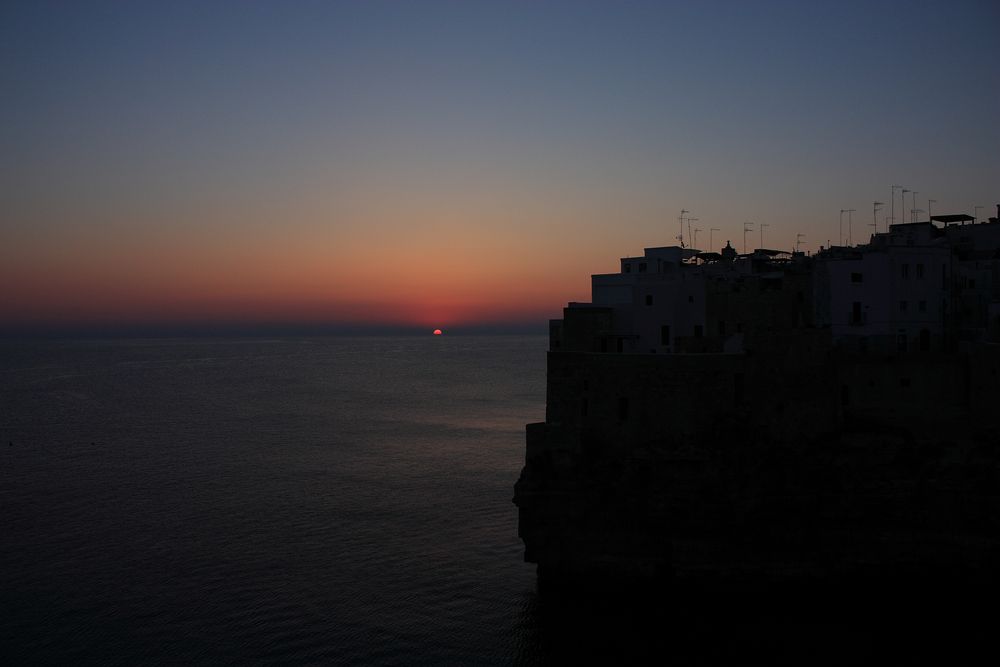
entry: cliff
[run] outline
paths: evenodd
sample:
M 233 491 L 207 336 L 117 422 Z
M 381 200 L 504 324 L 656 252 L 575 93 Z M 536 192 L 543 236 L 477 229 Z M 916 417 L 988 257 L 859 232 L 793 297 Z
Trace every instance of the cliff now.
M 540 583 L 584 582 L 588 585 L 663 582 L 782 582 L 899 575 L 997 582 L 995 563 L 1000 562 L 1000 431 L 995 413 L 998 357 L 995 347 L 970 349 L 959 354 L 890 359 L 850 358 L 808 350 L 815 343 L 799 336 L 750 355 L 613 355 L 549 352 L 547 422 L 527 425 L 526 463 L 514 490 L 526 560 L 538 564 Z

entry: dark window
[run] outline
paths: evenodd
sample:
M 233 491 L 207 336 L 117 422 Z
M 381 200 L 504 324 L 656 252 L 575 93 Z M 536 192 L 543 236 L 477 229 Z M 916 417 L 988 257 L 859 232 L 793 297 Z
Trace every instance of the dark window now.
M 734 403 L 738 405 L 742 404 L 744 400 L 744 396 L 745 392 L 744 387 L 744 376 L 741 372 L 734 375 Z
M 628 417 L 629 407 L 629 403 L 628 398 L 624 397 L 620 397 L 618 401 L 618 416 L 620 421 L 625 421 Z
M 726 324 L 724 320 L 718 320 L 718 332 L 719 336 L 726 336 Z
M 975 279 L 969 279 L 968 284 L 968 288 L 971 289 L 975 289 Z
M 850 401 L 850 393 L 849 386 L 845 384 L 841 388 L 841 404 L 844 406 L 848 406 Z
M 587 398 L 583 398 L 581 404 L 581 416 L 586 417 L 588 416 L 589 403 Z
M 704 334 L 703 325 L 695 325 L 694 328 L 694 337 L 698 338 L 702 338 Z
M 897 337 L 897 348 L 899 352 L 907 352 L 907 337 L 905 333 L 900 333 Z
M 922 300 L 918 302 L 918 308 L 919 312 L 926 312 L 926 301 Z
M 638 272 L 646 272 L 647 266 L 647 264 L 643 262 L 638 264 Z
M 741 322 L 737 322 L 736 325 L 736 332 L 738 333 L 742 333 L 743 331 L 743 323 Z
M 622 353 L 624 348 L 624 339 L 618 337 L 617 342 L 617 348 L 616 348 L 618 353 Z
M 909 279 L 909 264 L 905 263 L 901 265 L 901 278 L 905 279 Z
M 916 279 L 924 279 L 924 263 L 916 263 Z
M 930 350 L 930 332 L 926 329 L 922 329 L 920 333 L 920 349 L 922 352 L 926 352 Z
M 603 353 L 608 351 L 608 343 L 607 339 L 602 337 L 601 339 L 600 346 L 600 351 Z
M 649 306 L 653 305 L 653 295 L 649 294 L 648 294 L 646 295 L 645 296 L 645 306 Z
M 903 388 L 907 388 L 911 386 L 911 379 L 909 378 L 900 378 L 899 383 L 900 387 Z
M 661 345 L 668 346 L 670 345 L 670 325 L 661 325 Z
M 906 313 L 908 308 L 908 302 L 904 300 L 899 302 L 899 311 L 902 313 Z
M 861 324 L 862 317 L 861 302 L 853 302 L 852 305 L 851 320 L 851 324 Z
M 694 299 L 693 295 L 689 295 L 688 298 L 688 302 L 690 303 L 694 303 Z
M 630 273 L 631 271 L 631 264 L 624 264 L 624 273 Z
M 851 283 L 863 283 L 863 274 L 859 272 L 851 272 Z

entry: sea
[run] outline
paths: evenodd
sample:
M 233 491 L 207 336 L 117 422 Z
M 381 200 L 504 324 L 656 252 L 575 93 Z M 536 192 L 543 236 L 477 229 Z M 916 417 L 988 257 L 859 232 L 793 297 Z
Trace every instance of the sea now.
M 524 460 L 524 424 L 544 420 L 545 336 L 448 336 L 93 340 L 0 343 L 0 656 L 4 663 L 118 664 L 245 663 L 292 664 L 536 664 L 547 660 L 539 634 L 534 566 L 524 563 L 512 490 Z

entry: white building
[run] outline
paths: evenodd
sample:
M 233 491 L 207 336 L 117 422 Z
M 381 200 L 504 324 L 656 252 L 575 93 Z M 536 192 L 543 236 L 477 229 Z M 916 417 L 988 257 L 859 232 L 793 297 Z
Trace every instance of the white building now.
M 816 271 L 818 325 L 830 325 L 834 341 L 844 341 L 861 349 L 894 350 L 900 352 L 937 349 L 941 347 L 949 311 L 949 289 L 951 273 L 951 253 L 946 238 L 931 222 L 893 225 L 888 233 L 873 235 L 870 245 L 851 248 L 833 248 L 819 253 Z

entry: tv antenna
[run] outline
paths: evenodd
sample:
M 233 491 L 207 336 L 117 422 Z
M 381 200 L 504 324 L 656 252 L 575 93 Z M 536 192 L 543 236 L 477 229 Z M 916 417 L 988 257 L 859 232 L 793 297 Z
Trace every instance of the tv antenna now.
M 684 230 L 684 226 L 685 214 L 691 212 L 683 208 L 680 213 L 679 219 L 680 225 L 680 234 L 676 237 L 680 243 L 680 247 L 684 248 L 684 238 L 683 234 Z
M 693 231 L 693 247 L 697 249 L 698 245 L 697 244 L 697 234 L 699 231 L 703 231 L 704 230 L 698 228 L 694 228 Z
M 760 246 L 763 250 L 764 246 L 764 228 L 771 225 L 768 223 L 760 223 L 759 227 L 760 233 Z
M 891 185 L 891 212 L 890 216 L 891 224 L 895 224 L 896 220 L 894 216 L 895 189 L 902 189 L 904 186 L 896 185 Z
M 916 222 L 916 218 L 915 213 L 917 209 L 916 206 L 916 196 L 918 193 L 918 191 L 911 191 L 912 196 L 911 219 L 911 223 Z
M 852 214 L 856 209 L 847 209 L 848 215 L 848 245 L 851 246 L 853 245 L 852 227 Z
M 796 236 L 796 245 L 795 243 L 796 252 L 799 252 L 801 242 L 805 235 L 801 233 L 797 233 Z
M 974 224 L 978 224 L 978 211 L 983 208 L 985 207 L 982 206 L 974 206 Z
M 743 222 L 743 254 L 745 255 L 747 254 L 746 247 L 746 235 L 748 231 L 753 231 L 752 227 L 753 223 L 751 222 Z
M 928 207 L 927 211 L 928 215 L 928 221 L 932 220 L 931 219 L 932 204 L 937 202 L 937 200 L 929 199 L 928 200 Z
M 710 238 L 709 249 L 710 251 L 714 251 L 714 247 L 712 239 L 713 237 L 713 232 L 716 231 L 720 231 L 720 229 L 718 228 L 710 228 Z
M 688 239 L 690 243 L 692 248 L 696 248 L 696 244 L 694 242 L 694 238 L 692 233 L 692 229 L 691 222 L 694 221 L 698 221 L 698 218 L 688 217 L 686 219 L 688 227 Z
M 877 214 L 881 208 L 881 207 L 885 205 L 881 202 L 875 201 L 873 204 L 873 222 L 872 227 L 874 228 L 874 232 L 877 233 Z

